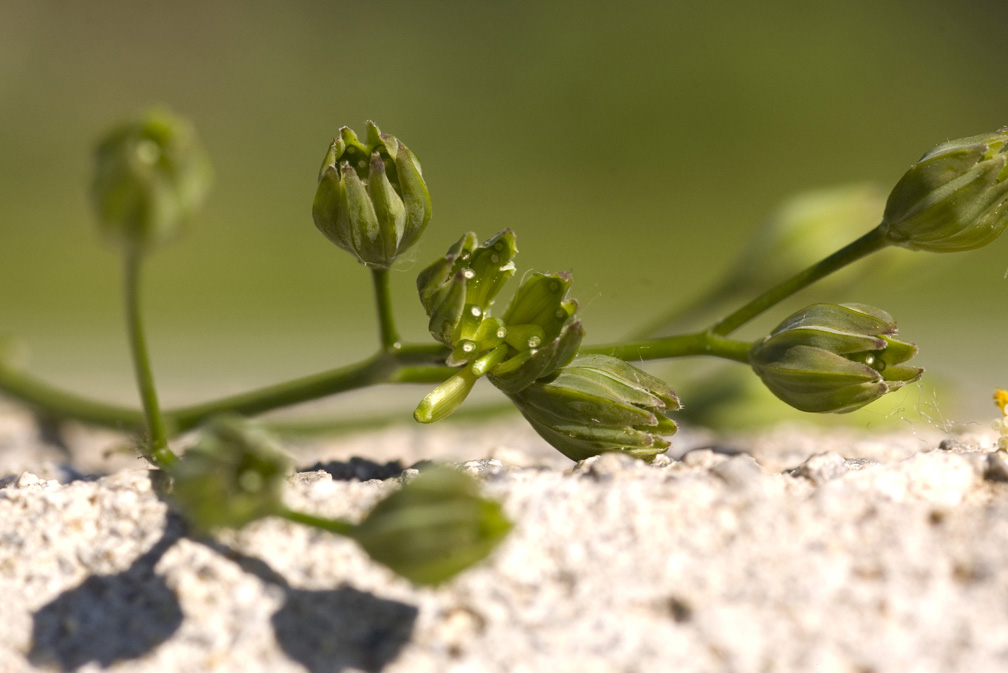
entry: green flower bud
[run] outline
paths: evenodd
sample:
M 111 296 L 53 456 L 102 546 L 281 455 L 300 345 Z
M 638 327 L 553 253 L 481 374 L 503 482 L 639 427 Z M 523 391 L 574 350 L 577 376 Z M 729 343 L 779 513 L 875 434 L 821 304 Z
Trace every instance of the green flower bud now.
M 208 158 L 190 123 L 163 110 L 152 109 L 133 120 L 115 127 L 100 141 L 95 154 L 95 171 L 91 192 L 92 202 L 102 235 L 114 243 L 132 250 L 146 251 L 174 238 L 186 222 L 201 206 L 212 182 L 212 172 Z
M 281 498 L 283 486 L 289 471 L 288 460 L 265 433 L 238 418 L 228 417 L 214 421 L 193 447 L 187 450 L 177 465 L 170 472 L 173 482 L 171 497 L 193 527 L 201 533 L 218 528 L 240 528 L 257 519 L 275 514 L 282 506 Z
M 496 387 L 506 394 L 516 393 L 530 385 L 537 380 L 547 377 L 559 368 L 568 364 L 576 355 L 585 333 L 582 323 L 572 317 L 570 321 L 563 325 L 557 337 L 548 341 L 544 341 L 542 346 L 535 348 L 530 347 L 520 351 L 488 371 L 488 380 Z
M 481 375 L 475 370 L 478 359 L 474 361 L 446 380 L 425 396 L 418 405 L 414 412 L 414 419 L 421 423 L 432 423 L 444 419 L 460 407 L 479 379 Z
M 583 326 L 575 317 L 578 303 L 566 296 L 572 281 L 570 272 L 547 274 L 535 272 L 527 275 L 512 300 L 503 318 L 508 331 L 504 341 L 514 349 L 503 362 L 490 370 L 488 378 L 496 387 L 508 394 L 517 392 L 539 379 L 548 376 L 560 367 L 568 364 L 577 352 L 584 334 Z
M 313 217 L 316 227 L 333 243 L 353 254 L 366 265 L 385 269 L 420 236 L 431 218 L 431 202 L 418 160 L 396 137 L 380 132 L 373 122 L 367 121 L 367 143 L 361 142 L 351 129 L 341 127 L 340 136 L 333 140 L 325 156 L 313 205 Z
M 754 345 L 750 352 L 750 361 L 755 372 L 778 398 L 802 411 L 843 413 L 855 410 L 919 378 L 924 369 L 902 365 L 918 352 L 916 346 L 896 340 L 897 325 L 889 314 L 876 308 L 858 304 L 816 304 L 794 314 L 784 321 L 765 338 Z
M 429 328 L 433 338 L 454 349 L 449 364 L 454 365 L 466 362 L 498 344 L 504 337 L 500 321 L 489 317 L 488 312 L 501 288 L 515 273 L 514 257 L 517 252 L 513 231 L 505 230 L 478 246 L 475 233 L 467 233 L 440 258 L 420 273 L 417 282 L 420 299 L 430 320 Z
M 883 226 L 891 243 L 914 250 L 938 252 L 954 252 L 979 248 L 991 242 L 1003 232 L 1008 224 L 1008 126 L 995 132 L 951 141 L 934 147 L 906 172 L 890 194 L 883 217 Z
M 424 471 L 408 482 L 398 491 L 379 503 L 350 534 L 373 559 L 416 584 L 432 585 L 444 582 L 488 556 L 499 544 L 512 528 L 499 503 L 480 497 L 474 479 L 445 466 Z
M 673 390 L 663 381 L 619 359 L 602 355 L 582 355 L 575 358 L 552 377 L 535 382 L 510 397 L 538 434 L 571 460 L 580 460 L 609 451 L 621 451 L 648 461 L 671 445 L 663 436 L 673 434 L 678 427 L 665 413 L 680 408 L 680 403 Z

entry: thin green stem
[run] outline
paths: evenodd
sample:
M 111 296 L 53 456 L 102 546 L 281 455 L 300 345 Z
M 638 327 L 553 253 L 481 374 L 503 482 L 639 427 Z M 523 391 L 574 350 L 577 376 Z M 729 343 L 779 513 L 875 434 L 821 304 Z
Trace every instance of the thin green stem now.
M 372 268 L 372 276 L 375 295 L 375 301 L 379 322 L 380 336 L 382 347 L 385 352 L 393 352 L 401 347 L 399 336 L 396 329 L 392 307 L 388 268 Z
M 166 468 L 176 463 L 178 459 L 168 446 L 166 429 L 160 410 L 144 333 L 140 308 L 140 271 L 142 263 L 142 253 L 137 250 L 130 250 L 125 254 L 124 273 L 124 293 L 127 327 L 135 374 L 146 420 L 148 446 L 142 448 L 145 457 L 157 467 Z
M 59 390 L 35 378 L 0 363 L 0 388 L 5 394 L 26 404 L 37 412 L 62 419 L 71 419 L 130 432 L 140 432 L 144 430 L 146 421 L 142 412 L 137 409 L 94 401 L 78 395 Z
M 166 415 L 179 432 L 193 428 L 212 416 L 224 413 L 234 413 L 242 415 L 254 415 L 339 393 L 384 382 L 398 367 L 395 360 L 382 353 L 352 365 L 304 377 L 239 394 L 176 409 L 169 410 Z
M 345 520 L 325 518 L 294 510 L 284 508 L 275 513 L 276 516 L 292 522 L 309 526 L 319 529 L 327 531 L 334 534 L 352 538 L 355 526 Z
M 887 246 L 886 228 L 883 224 L 863 236 L 801 272 L 777 285 L 736 311 L 713 325 L 710 329 L 712 333 L 723 336 L 729 334 L 770 308 L 804 288 L 835 271 Z
M 717 357 L 743 363 L 748 363 L 748 355 L 751 343 L 731 339 L 709 332 L 699 332 L 691 334 L 681 335 L 632 343 L 620 343 L 581 348 L 580 353 L 597 353 L 613 356 L 627 361 L 665 359 L 702 355 Z
M 449 367 L 426 364 L 446 358 L 444 346 L 429 347 L 425 344 L 404 346 L 394 353 L 381 352 L 358 363 L 224 398 L 167 411 L 165 415 L 179 433 L 192 428 L 213 416 L 222 413 L 235 413 L 243 415 L 255 415 L 336 394 L 384 383 L 441 382 L 455 371 Z
M 163 419 L 172 433 L 186 432 L 214 415 L 222 413 L 258 414 L 331 395 L 382 383 L 439 383 L 454 373 L 455 369 L 435 364 L 447 358 L 447 349 L 441 344 L 406 344 L 391 355 L 383 352 L 355 364 L 269 386 L 244 393 L 162 412 Z M 136 409 L 99 402 L 66 392 L 0 363 L 0 391 L 28 405 L 40 413 L 128 431 L 138 431 L 145 428 L 145 415 Z

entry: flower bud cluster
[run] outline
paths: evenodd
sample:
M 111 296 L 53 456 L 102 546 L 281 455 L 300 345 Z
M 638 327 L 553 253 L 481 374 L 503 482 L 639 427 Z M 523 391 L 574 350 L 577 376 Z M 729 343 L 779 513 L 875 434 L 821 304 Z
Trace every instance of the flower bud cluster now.
M 896 340 L 897 325 L 889 314 L 874 307 L 858 304 L 815 304 L 790 316 L 763 339 L 755 343 L 750 352 L 750 363 L 755 372 L 778 398 L 802 411 L 843 413 L 855 410 L 919 378 L 924 370 L 902 364 L 918 352 L 916 346 Z
M 429 329 L 435 339 L 452 349 L 446 363 L 461 370 L 424 398 L 413 415 L 419 422 L 433 422 L 445 417 L 460 406 L 478 379 L 485 375 L 505 393 L 516 392 L 568 362 L 576 353 L 585 331 L 576 316 L 577 301 L 566 298 L 572 279 L 568 272 L 553 274 L 533 273 L 526 275 L 502 317 L 490 316 L 490 309 L 503 284 L 516 273 L 513 259 L 517 252 L 514 234 L 506 230 L 478 246 L 475 234 L 467 233 L 442 257 L 420 273 L 417 282 L 420 299 L 430 319 Z
M 480 245 L 473 233 L 466 234 L 443 256 L 418 276 L 418 293 L 430 320 L 429 328 L 434 338 L 452 349 L 446 362 L 461 369 L 426 396 L 413 414 L 420 423 L 441 420 L 460 406 L 479 378 L 485 375 L 492 384 L 508 396 L 540 436 L 572 460 L 581 460 L 606 451 L 622 451 L 647 460 L 666 450 L 670 443 L 661 436 L 676 432 L 676 424 L 665 413 L 681 407 L 675 393 L 666 383 L 616 358 L 602 355 L 577 355 L 585 331 L 576 316 L 577 302 L 566 297 L 571 283 L 571 273 L 527 273 L 501 318 L 490 316 L 490 309 L 504 282 L 514 274 L 515 238 L 508 229 Z
M 362 142 L 350 128 L 343 127 L 328 149 L 321 168 L 312 213 L 316 227 L 333 243 L 353 254 L 365 265 L 385 269 L 420 236 L 431 218 L 431 201 L 418 159 L 396 137 L 381 133 L 373 122 L 367 121 L 366 142 Z

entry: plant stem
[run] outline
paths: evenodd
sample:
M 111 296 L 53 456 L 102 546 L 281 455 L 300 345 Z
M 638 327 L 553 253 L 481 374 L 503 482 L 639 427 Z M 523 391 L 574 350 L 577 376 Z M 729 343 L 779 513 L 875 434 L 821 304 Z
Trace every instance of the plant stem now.
M 124 267 L 124 296 L 128 335 L 139 393 L 142 401 L 146 422 L 148 444 L 141 449 L 145 457 L 156 467 L 165 468 L 172 466 L 178 460 L 168 447 L 166 429 L 160 411 L 142 323 L 140 308 L 140 271 L 142 263 L 142 254 L 139 250 L 131 249 L 126 252 Z
M 717 357 L 743 363 L 748 363 L 748 355 L 751 343 L 730 339 L 712 332 L 706 331 L 632 343 L 619 343 L 581 348 L 580 353 L 597 353 L 613 356 L 627 361 L 665 359 L 701 355 Z
M 309 526 L 343 536 L 352 537 L 353 532 L 355 527 L 350 523 L 343 520 L 320 517 L 294 510 L 283 508 L 274 515 L 292 522 Z
M 255 415 L 336 394 L 380 384 L 441 383 L 459 370 L 435 363 L 444 361 L 448 350 L 441 344 L 404 344 L 392 354 L 382 351 L 358 363 L 227 397 L 164 411 L 161 417 L 175 434 L 188 431 L 214 415 L 231 412 L 246 415 Z M 0 365 L 0 390 L 44 413 L 120 429 L 133 429 L 142 426 L 144 417 L 134 409 L 92 401 L 57 389 L 29 376 Z M 663 359 L 700 355 L 707 355 L 746 363 L 750 344 L 704 332 L 633 343 L 604 345 L 582 348 L 581 352 L 608 354 L 628 361 Z
M 888 245 L 885 226 L 880 225 L 863 236 L 801 272 L 777 285 L 715 324 L 708 330 L 714 334 L 723 336 L 729 334 L 773 306 L 811 284 L 841 268 Z
M 356 364 L 296 379 L 240 394 L 162 412 L 162 417 L 173 434 L 187 431 L 214 415 L 227 412 L 249 414 L 261 413 L 334 394 L 383 383 L 439 383 L 453 374 L 456 369 L 435 365 L 447 358 L 447 350 L 442 344 L 405 344 L 393 354 L 380 353 Z M 5 366 L 0 361 L 0 391 L 32 407 L 40 413 L 128 431 L 144 430 L 146 424 L 144 413 L 132 408 L 99 402 L 60 390 L 29 375 Z
M 398 367 L 397 362 L 382 352 L 371 358 L 346 367 L 335 369 L 224 398 L 171 410 L 165 413 L 179 432 L 193 428 L 212 416 L 223 413 L 236 413 L 242 415 L 254 415 L 335 394 L 384 382 Z
M 0 363 L 0 389 L 7 395 L 28 405 L 40 413 L 50 415 L 57 418 L 70 419 L 131 432 L 143 431 L 145 427 L 145 418 L 142 412 L 132 408 L 94 401 L 78 395 L 59 390 L 23 373 L 7 367 Z
M 399 336 L 396 329 L 392 307 L 388 268 L 372 268 L 372 276 L 375 295 L 376 308 L 378 313 L 380 336 L 382 347 L 385 352 L 393 352 L 401 347 Z
M 439 344 L 408 344 L 391 353 L 381 351 L 366 360 L 347 366 L 269 386 L 237 395 L 167 411 L 164 416 L 170 419 L 175 430 L 181 432 L 192 428 L 214 415 L 227 412 L 245 415 L 254 415 L 339 393 L 384 383 L 425 382 L 439 382 L 449 377 L 455 370 L 445 366 L 430 366 L 431 362 L 443 361 L 447 353 L 445 347 Z

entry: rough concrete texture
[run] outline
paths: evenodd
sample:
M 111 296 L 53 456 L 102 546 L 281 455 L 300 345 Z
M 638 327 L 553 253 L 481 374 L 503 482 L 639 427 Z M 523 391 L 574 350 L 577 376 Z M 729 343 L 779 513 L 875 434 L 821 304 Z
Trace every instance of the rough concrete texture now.
M 398 485 L 402 466 L 433 457 L 464 461 L 460 468 L 481 476 L 486 493 L 502 500 L 517 529 L 490 561 L 438 589 L 417 589 L 376 566 L 350 541 L 271 519 L 203 543 L 183 536 L 181 525 L 152 491 L 148 474 L 133 457 L 101 454 L 123 438 L 76 429 L 43 429 L 15 406 L 0 410 L 0 671 L 253 671 L 521 672 L 813 671 L 864 672 L 1008 671 L 1008 470 L 991 431 L 953 439 L 943 435 L 858 433 L 790 427 L 740 437 L 681 432 L 675 455 L 647 465 L 612 454 L 574 465 L 549 450 L 517 419 L 495 421 L 486 427 L 401 428 L 293 447 L 305 470 L 290 477 L 288 504 L 322 514 L 355 518 Z

